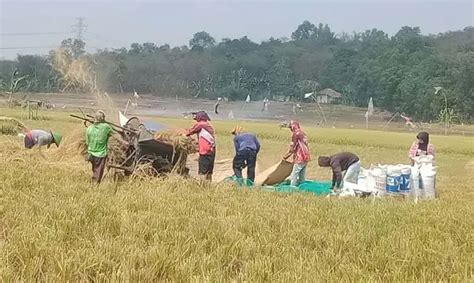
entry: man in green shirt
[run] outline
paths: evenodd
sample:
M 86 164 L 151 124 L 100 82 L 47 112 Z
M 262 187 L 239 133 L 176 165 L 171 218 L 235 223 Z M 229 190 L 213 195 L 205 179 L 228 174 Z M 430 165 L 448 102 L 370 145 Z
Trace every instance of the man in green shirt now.
M 98 184 L 101 182 L 105 169 L 108 151 L 108 142 L 113 130 L 109 124 L 105 122 L 105 113 L 99 109 L 95 115 L 94 123 L 87 128 L 86 133 L 86 142 L 88 150 L 88 159 L 90 163 L 91 161 L 93 174 L 92 178 L 92 182 Z

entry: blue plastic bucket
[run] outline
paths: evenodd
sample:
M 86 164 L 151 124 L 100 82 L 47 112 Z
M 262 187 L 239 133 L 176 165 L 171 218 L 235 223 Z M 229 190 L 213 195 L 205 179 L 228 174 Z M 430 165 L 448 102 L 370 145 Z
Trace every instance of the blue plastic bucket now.
M 411 169 L 409 168 L 403 168 L 401 171 L 401 176 L 400 191 L 405 192 L 409 191 L 410 189 L 410 185 Z
M 400 191 L 401 175 L 388 175 L 386 179 L 386 190 L 389 192 L 398 192 Z

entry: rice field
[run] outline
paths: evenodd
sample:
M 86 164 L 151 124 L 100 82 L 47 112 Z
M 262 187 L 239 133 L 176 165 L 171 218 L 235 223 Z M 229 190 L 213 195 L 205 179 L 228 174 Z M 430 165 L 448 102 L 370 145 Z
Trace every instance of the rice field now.
M 201 186 L 198 182 L 174 176 L 166 179 L 134 179 L 115 183 L 107 180 L 99 187 L 89 185 L 90 168 L 80 155 L 67 145 L 75 141 L 67 136 L 83 127 L 81 123 L 60 112 L 44 113 L 43 120 L 23 121 L 27 127 L 58 130 L 64 137 L 62 148 L 45 150 L 45 160 L 34 150 L 25 150 L 20 139 L 14 136 L 0 135 L 0 280 L 5 282 L 18 281 L 310 281 L 439 281 L 472 282 L 474 275 L 474 137 L 431 135 L 431 141 L 436 146 L 438 167 L 437 186 L 439 199 L 417 203 L 396 199 L 325 198 L 302 193 L 287 194 L 267 192 L 257 188 L 245 189 L 219 184 Z M 381 163 L 408 163 L 407 152 L 416 134 L 347 129 L 311 128 L 302 124 L 309 136 L 313 160 L 309 167 L 309 179 L 330 180 L 330 170 L 316 167 L 315 161 L 320 154 L 331 154 L 341 151 L 352 151 L 360 156 L 363 167 Z M 279 128 L 277 124 L 241 122 L 244 128 L 257 134 L 263 145 L 257 163 L 264 169 L 278 161 L 286 150 L 290 137 L 288 130 Z M 233 157 L 232 129 L 236 122 L 216 121 L 218 159 Z M 166 118 L 158 120 L 177 128 L 191 127 L 192 120 Z M 21 118 L 20 114 L 1 108 L 2 116 Z

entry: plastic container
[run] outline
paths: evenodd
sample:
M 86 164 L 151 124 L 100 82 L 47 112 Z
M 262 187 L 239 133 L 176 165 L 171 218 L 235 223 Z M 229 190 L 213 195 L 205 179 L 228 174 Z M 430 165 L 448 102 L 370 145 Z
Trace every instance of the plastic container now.
M 400 192 L 401 176 L 401 171 L 398 166 L 389 166 L 387 169 L 386 186 L 386 190 L 391 193 L 396 193 Z
M 410 189 L 411 168 L 409 166 L 405 166 L 401 168 L 401 174 L 400 191 L 403 193 L 409 193 Z
M 387 175 L 386 182 L 386 188 L 387 192 L 394 193 L 398 193 L 400 190 L 400 176 Z

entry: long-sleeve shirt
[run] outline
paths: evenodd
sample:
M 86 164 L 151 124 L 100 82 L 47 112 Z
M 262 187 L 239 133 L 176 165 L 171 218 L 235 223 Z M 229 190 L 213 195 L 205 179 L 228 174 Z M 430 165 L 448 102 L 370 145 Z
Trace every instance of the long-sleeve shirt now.
M 332 186 L 335 187 L 339 187 L 342 181 L 342 172 L 347 170 L 351 165 L 359 161 L 359 157 L 356 155 L 352 153 L 348 152 L 343 152 L 336 154 L 329 157 L 330 159 L 330 165 L 332 169 L 333 174 L 332 181 Z
M 293 157 L 294 163 L 299 164 L 305 163 L 309 161 L 310 161 L 310 153 L 306 136 L 301 130 L 296 130 L 292 135 L 292 141 L 290 145 L 290 151 L 293 155 Z
M 215 145 L 214 130 L 210 124 L 206 121 L 199 121 L 194 124 L 192 128 L 187 131 L 186 136 L 190 136 L 197 133 L 198 136 L 199 155 L 207 155 L 215 153 Z
M 46 146 L 50 145 L 53 141 L 53 137 L 52 137 L 51 133 L 47 132 L 43 130 L 32 130 L 26 135 L 30 135 L 34 145 L 38 144 L 38 146 Z
M 410 148 L 409 153 L 409 157 L 412 158 L 422 155 L 430 155 L 435 156 L 435 150 L 433 144 L 429 143 L 426 151 L 419 150 L 419 142 L 417 141 L 415 141 Z
M 248 133 L 241 133 L 243 134 L 239 134 L 234 137 L 234 143 L 236 154 L 245 150 L 252 150 L 257 152 L 258 153 L 260 149 L 260 144 L 258 140 L 254 134 Z

